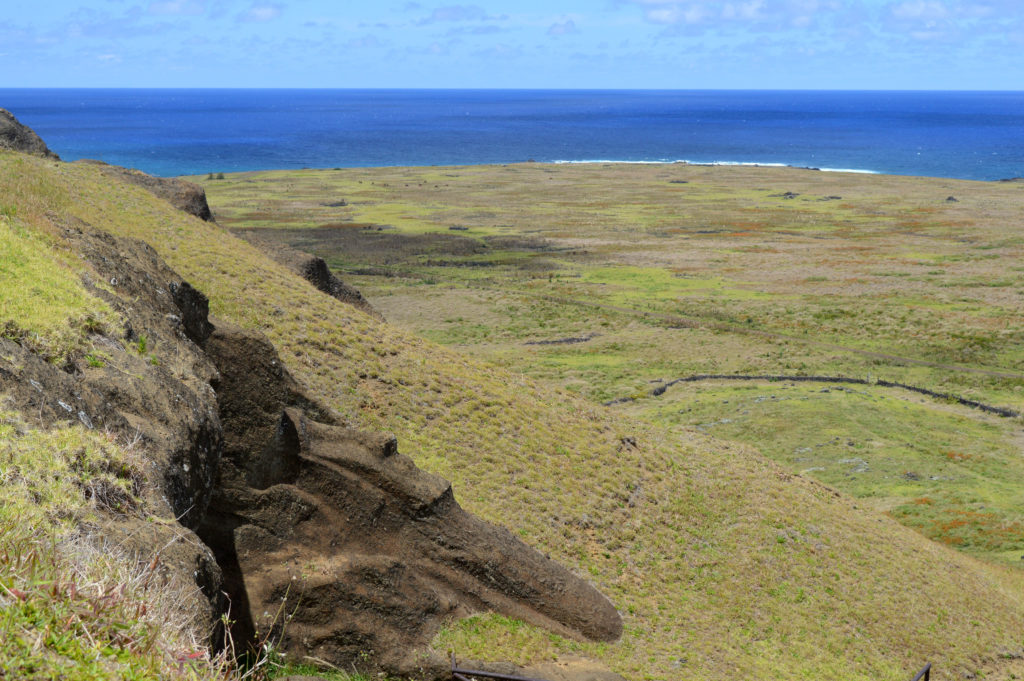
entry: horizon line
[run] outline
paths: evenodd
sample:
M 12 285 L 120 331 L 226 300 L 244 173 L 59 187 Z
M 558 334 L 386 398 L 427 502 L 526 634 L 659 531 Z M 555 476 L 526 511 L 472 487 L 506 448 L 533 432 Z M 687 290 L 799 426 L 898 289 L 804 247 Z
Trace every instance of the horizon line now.
M 978 93 L 1024 94 L 1024 89 L 942 89 L 920 88 L 885 88 L 873 89 L 851 88 L 648 88 L 546 87 L 401 87 L 397 86 L 381 87 L 297 87 L 277 86 L 255 87 L 219 86 L 6 86 L 0 85 L 0 91 L 23 90 L 163 90 L 260 91 L 274 90 L 283 91 L 417 91 L 432 92 L 439 91 L 462 92 L 650 92 L 822 92 L 895 93 Z

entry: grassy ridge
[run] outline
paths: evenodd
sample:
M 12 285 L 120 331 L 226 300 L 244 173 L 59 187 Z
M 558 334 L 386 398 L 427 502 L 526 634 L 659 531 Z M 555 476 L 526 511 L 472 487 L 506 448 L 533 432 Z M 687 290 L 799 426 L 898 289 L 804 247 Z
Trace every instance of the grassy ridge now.
M 196 586 L 179 583 L 160 568 L 160 545 L 143 559 L 107 536 L 103 529 L 115 516 L 155 524 L 174 524 L 149 506 L 153 492 L 145 472 L 151 468 L 141 439 L 84 427 L 70 416 L 68 422 L 41 430 L 32 414 L 13 411 L 9 399 L 0 391 L 0 679 L 62 679 L 73 681 L 181 679 L 260 680 L 308 670 L 271 661 L 242 670 L 225 654 L 214 655 L 207 648 L 208 630 L 184 602 L 182 591 Z M 94 213 L 74 190 L 76 179 L 61 166 L 3 151 L 0 155 L 0 345 L 0 364 L 17 363 L 17 353 L 7 354 L 12 342 L 69 371 L 103 364 L 110 347 L 93 345 L 98 334 L 119 335 L 124 321 L 83 283 L 106 287 L 92 267 L 71 250 L 60 234 L 62 226 L 90 229 L 75 216 L 92 217 Z M 135 220 L 121 201 L 101 205 L 116 220 Z M 357 676 L 331 674 L 330 679 L 359 681 Z M 90 177 L 90 187 L 102 191 L 102 181 Z M 143 353 L 145 337 L 135 347 Z
M 295 374 L 357 426 L 395 431 L 402 450 L 423 466 L 452 480 L 458 500 L 470 510 L 507 527 L 598 584 L 623 612 L 626 629 L 621 643 L 601 645 L 564 641 L 515 623 L 488 618 L 453 627 L 441 641 L 498 658 L 539 659 L 568 649 L 597 657 L 632 678 L 714 678 L 753 674 L 775 678 L 837 676 L 854 679 L 902 678 L 929 658 L 950 669 L 1019 672 L 1000 657 L 1018 651 L 1024 618 L 1020 574 L 981 563 L 934 543 L 810 480 L 792 476 L 747 446 L 725 443 L 694 431 L 678 431 L 610 414 L 565 391 L 543 387 L 519 373 L 476 360 L 376 321 L 310 288 L 220 227 L 190 219 L 134 187 L 110 186 L 92 167 L 28 161 L 18 171 L 40 185 L 57 185 L 70 199 L 50 209 L 105 230 L 148 240 L 175 269 L 210 296 L 214 313 L 268 333 Z
M 74 261 L 74 257 L 59 250 L 57 241 L 36 225 L 26 224 L 19 218 L 16 204 L 0 204 L 0 289 L 5 293 L 0 299 L 0 334 L 29 348 L 39 355 L 60 362 L 86 347 L 89 334 L 117 324 L 116 316 L 105 303 L 88 292 L 78 279 L 83 273 L 82 264 Z M 24 193 L 9 183 L 17 168 L 7 168 L 14 171 L 0 178 L 0 187 L 9 188 L 13 196 Z
M 33 425 L 32 415 L 15 414 L 0 392 L 0 678 L 88 681 L 100 679 L 200 679 L 229 673 L 224 660 L 214 661 L 195 637 L 193 617 L 181 607 L 180 596 L 135 557 L 106 541 L 96 527 L 111 514 L 153 519 L 143 497 L 145 463 L 136 443 L 90 430 L 76 423 L 43 430 Z M 62 182 L 54 181 L 52 165 L 41 174 L 38 160 L 7 153 L 0 155 L 0 335 L 56 364 L 66 365 L 98 351 L 90 343 L 96 333 L 114 333 L 123 323 L 108 305 L 87 290 L 82 280 L 96 280 L 95 272 L 66 246 L 50 220 L 51 212 L 73 200 Z M 0 347 L 0 358 L 13 361 Z

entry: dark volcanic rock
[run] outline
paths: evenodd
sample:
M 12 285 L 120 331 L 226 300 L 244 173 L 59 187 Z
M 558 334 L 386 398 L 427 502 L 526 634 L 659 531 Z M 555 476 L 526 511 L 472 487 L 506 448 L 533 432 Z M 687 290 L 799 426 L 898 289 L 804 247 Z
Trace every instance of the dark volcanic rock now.
M 173 300 L 181 312 L 182 318 L 182 325 L 187 336 L 195 343 L 200 346 L 204 345 L 213 330 L 213 324 L 208 320 L 209 310 L 209 302 L 206 296 L 184 281 L 180 283 L 170 282 L 169 287 Z
M 0 108 L 0 149 L 7 149 L 49 158 L 56 160 L 60 160 L 57 154 L 53 153 L 35 132 L 18 121 L 13 114 L 5 109 Z
M 107 164 L 101 161 L 91 160 L 82 160 L 80 162 L 98 165 L 105 175 L 139 186 L 167 201 L 180 210 L 206 221 L 213 221 L 212 213 L 209 207 L 204 189 L 197 184 L 176 178 L 165 178 L 153 176 L 138 170 Z
M 217 379 L 216 368 L 191 338 L 185 322 L 190 312 L 181 310 L 171 290 L 190 288 L 146 243 L 70 226 L 64 232 L 75 251 L 91 262 L 113 293 L 97 289 L 97 294 L 105 298 L 127 320 L 123 336 L 110 335 L 102 340 L 109 360 L 101 367 L 81 371 L 80 383 L 100 397 L 104 404 L 122 414 L 152 448 L 151 458 L 159 470 L 164 495 L 174 514 L 187 527 L 195 529 L 206 509 L 223 443 L 216 396 L 210 384 Z
M 207 317 L 208 300 L 174 273 L 147 244 L 93 230 L 86 223 L 53 219 L 67 246 L 89 263 L 102 286 L 85 283 L 124 320 L 124 328 L 98 330 L 92 340 L 103 362 L 72 361 L 60 368 L 13 341 L 0 338 L 0 390 L 7 406 L 44 425 L 74 420 L 123 440 L 132 439 L 145 455 L 143 495 L 150 518 L 105 517 L 94 533 L 152 563 L 214 636 L 228 596 L 234 643 L 240 650 L 266 639 L 298 661 L 310 656 L 347 669 L 442 678 L 450 673 L 449 661 L 423 656 L 427 646 L 444 622 L 478 612 L 495 611 L 547 628 L 564 636 L 609 641 L 621 635 L 622 621 L 612 604 L 594 587 L 503 529 L 464 512 L 446 480 L 421 470 L 399 451 L 394 436 L 347 429 L 335 413 L 320 404 L 290 375 L 266 336 Z
M 346 284 L 333 274 L 323 259 L 318 257 L 295 251 L 295 257 L 289 264 L 319 290 L 341 301 L 349 304 L 377 317 L 381 316 L 361 294 L 357 289 Z M 278 255 L 280 262 L 286 261 L 286 254 L 281 250 Z

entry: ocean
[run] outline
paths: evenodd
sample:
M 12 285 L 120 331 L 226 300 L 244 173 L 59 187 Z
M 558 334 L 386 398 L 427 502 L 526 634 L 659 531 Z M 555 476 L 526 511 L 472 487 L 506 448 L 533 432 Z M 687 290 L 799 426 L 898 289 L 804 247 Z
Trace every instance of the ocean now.
M 836 170 L 987 180 L 1024 176 L 1024 92 L 675 91 L 486 90 L 0 89 L 0 103 L 33 129 L 64 159 L 94 158 L 164 176 L 269 169 L 508 163 L 525 161 L 661 163 L 683 161 L 698 163 L 785 165 Z

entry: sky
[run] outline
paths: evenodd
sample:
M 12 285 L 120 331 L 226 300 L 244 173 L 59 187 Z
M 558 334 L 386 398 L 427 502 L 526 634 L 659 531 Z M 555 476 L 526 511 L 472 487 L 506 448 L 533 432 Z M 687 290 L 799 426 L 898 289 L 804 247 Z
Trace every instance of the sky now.
M 424 0 L 39 0 L 7 13 L 0 35 L 0 87 L 588 88 L 601 89 L 835 89 L 1024 90 L 1024 0 L 655 0 L 469 0 L 455 3 Z

